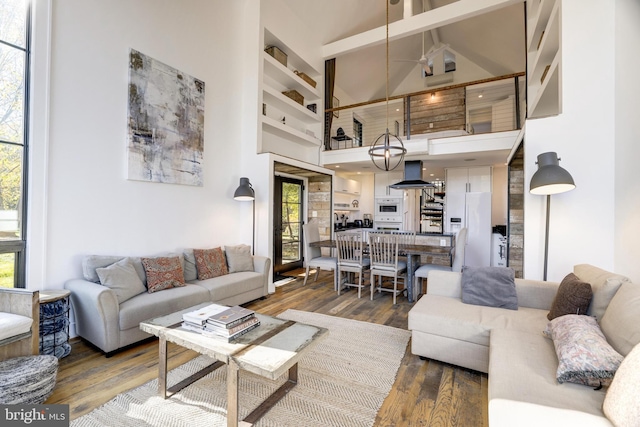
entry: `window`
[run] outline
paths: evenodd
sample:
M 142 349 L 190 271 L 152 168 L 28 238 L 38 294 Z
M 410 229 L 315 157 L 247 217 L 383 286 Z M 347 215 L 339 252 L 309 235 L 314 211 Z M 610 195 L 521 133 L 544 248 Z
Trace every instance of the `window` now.
M 357 118 L 354 112 L 353 123 L 353 132 L 354 136 L 353 147 L 361 147 L 363 144 L 363 126 L 361 120 L 358 116 Z
M 30 0 L 1 0 L 0 5 L 0 287 L 25 287 L 25 226 L 26 202 L 25 191 L 26 185 L 28 112 L 30 17 Z

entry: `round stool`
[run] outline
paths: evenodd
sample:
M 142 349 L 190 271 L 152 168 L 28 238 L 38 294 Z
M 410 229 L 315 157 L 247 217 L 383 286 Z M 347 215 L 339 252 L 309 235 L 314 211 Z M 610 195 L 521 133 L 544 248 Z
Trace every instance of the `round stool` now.
M 55 356 L 47 355 L 37 355 L 35 356 L 16 357 L 0 362 L 0 403 L 5 404 L 42 404 L 49 396 L 53 391 L 56 381 L 58 365 L 58 360 Z

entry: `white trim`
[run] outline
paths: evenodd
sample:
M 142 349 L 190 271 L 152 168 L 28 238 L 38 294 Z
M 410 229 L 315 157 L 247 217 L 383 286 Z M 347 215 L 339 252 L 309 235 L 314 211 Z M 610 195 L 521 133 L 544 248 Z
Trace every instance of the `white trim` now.
M 28 193 L 26 261 L 26 287 L 31 290 L 40 290 L 48 287 L 46 282 L 47 262 L 47 233 L 49 140 L 50 112 L 50 77 L 52 25 L 52 0 L 32 1 L 32 13 L 31 17 L 32 29 L 31 47 L 29 140 Z

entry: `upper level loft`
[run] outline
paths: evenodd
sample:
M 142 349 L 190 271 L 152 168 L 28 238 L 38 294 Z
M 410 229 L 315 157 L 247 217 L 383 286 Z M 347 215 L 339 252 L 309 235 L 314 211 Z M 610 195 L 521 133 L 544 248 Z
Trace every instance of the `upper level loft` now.
M 526 113 L 524 92 L 525 82 L 523 72 L 515 75 L 507 76 L 468 84 L 452 85 L 431 90 L 391 98 L 388 103 L 384 100 L 327 109 L 325 116 L 325 139 L 323 149 L 327 151 L 350 149 L 368 146 L 388 128 L 391 133 L 407 141 L 432 137 L 464 136 L 518 130 L 522 127 Z

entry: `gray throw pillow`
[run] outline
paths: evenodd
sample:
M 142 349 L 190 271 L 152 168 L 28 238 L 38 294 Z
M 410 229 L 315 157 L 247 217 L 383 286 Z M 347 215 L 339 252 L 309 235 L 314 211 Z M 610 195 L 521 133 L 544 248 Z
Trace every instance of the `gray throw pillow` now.
M 518 310 L 518 303 L 514 277 L 514 272 L 511 268 L 499 267 L 464 267 L 462 273 L 462 302 L 468 304 L 478 305 L 502 308 L 514 310 Z
M 82 262 L 83 276 L 86 280 L 96 283 L 100 283 L 100 279 L 96 271 L 97 268 L 102 268 L 107 267 L 125 258 L 124 256 L 89 255 L 84 257 Z M 129 261 L 135 269 L 143 284 L 146 283 L 146 277 L 144 268 L 139 257 L 129 257 Z
M 184 263 L 184 271 L 185 281 L 188 282 L 192 281 L 197 280 L 197 275 L 198 277 L 197 270 L 196 261 L 193 249 L 186 249 L 183 251 Z
M 248 271 L 254 271 L 253 258 L 251 254 L 251 247 L 247 245 L 239 245 L 235 246 L 225 246 L 225 253 L 227 262 L 229 269 L 229 273 Z
M 86 280 L 96 283 L 100 283 L 100 279 L 96 271 L 97 268 L 103 268 L 111 265 L 123 259 L 123 256 L 115 256 L 93 255 L 89 255 L 84 257 L 82 263 L 83 275 Z
M 104 286 L 108 287 L 115 292 L 119 303 L 121 303 L 147 290 L 135 269 L 128 258 L 125 258 L 107 267 L 101 268 L 97 268 L 96 272 L 100 279 L 100 283 Z

